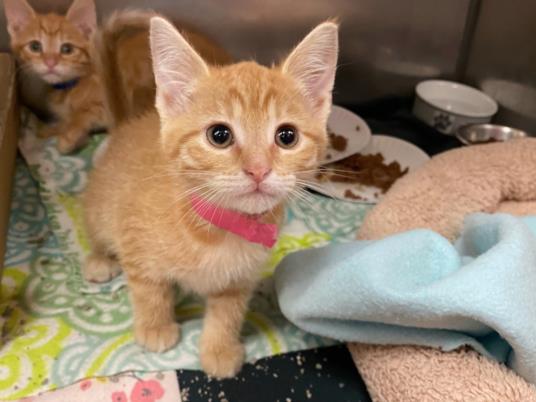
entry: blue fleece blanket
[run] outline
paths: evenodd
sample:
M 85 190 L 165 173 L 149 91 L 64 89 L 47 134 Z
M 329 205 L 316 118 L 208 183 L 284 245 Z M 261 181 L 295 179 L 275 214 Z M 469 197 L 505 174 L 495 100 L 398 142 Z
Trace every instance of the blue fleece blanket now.
M 287 318 L 303 329 L 313 333 L 345 341 L 380 344 L 411 344 L 437 347 L 448 351 L 467 344 L 484 354 L 507 364 L 532 383 L 536 383 L 536 217 L 518 218 L 502 214 L 475 214 L 467 217 L 461 237 L 454 245 L 437 233 L 427 230 L 418 230 L 407 232 L 376 241 L 357 241 L 294 253 L 283 260 L 276 272 L 276 285 L 281 309 Z

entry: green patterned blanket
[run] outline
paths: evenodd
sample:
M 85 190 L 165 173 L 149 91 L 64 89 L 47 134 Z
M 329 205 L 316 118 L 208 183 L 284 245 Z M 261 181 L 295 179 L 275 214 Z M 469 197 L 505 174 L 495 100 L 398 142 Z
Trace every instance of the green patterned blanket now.
M 116 374 L 125 371 L 149 371 L 184 368 L 199 368 L 197 343 L 201 328 L 203 308 L 202 299 L 178 292 L 176 309 L 177 320 L 182 323 L 182 338 L 177 347 L 163 354 L 155 354 L 144 351 L 134 343 L 131 331 L 132 314 L 122 276 L 105 285 L 90 285 L 81 279 L 80 266 L 88 247 L 81 221 L 81 209 L 78 197 L 84 186 L 94 158 L 105 143 L 103 135 L 94 136 L 90 144 L 76 155 L 62 156 L 55 149 L 53 140 L 40 140 L 35 137 L 35 123 L 31 115 L 23 115 L 22 137 L 19 144 L 26 163 L 18 161 L 8 237 L 6 264 L 2 286 L 3 296 L 0 306 L 2 329 L 2 347 L 0 351 L 0 399 L 15 399 L 64 386 L 83 378 Z M 271 274 L 283 256 L 293 251 L 352 238 L 368 207 L 310 195 L 305 199 L 291 203 L 287 210 L 286 224 L 269 263 L 264 269 L 264 278 L 252 301 L 243 332 L 248 360 L 285 352 L 315 347 L 333 342 L 303 332 L 287 321 L 280 313 L 273 288 Z

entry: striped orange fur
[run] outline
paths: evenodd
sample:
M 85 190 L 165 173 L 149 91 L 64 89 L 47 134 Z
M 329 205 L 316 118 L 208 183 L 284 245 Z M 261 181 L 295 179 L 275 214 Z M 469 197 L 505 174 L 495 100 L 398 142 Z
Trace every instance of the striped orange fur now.
M 251 61 L 223 66 L 208 65 L 177 30 L 167 21 L 157 17 L 151 20 L 151 46 L 156 85 L 156 111 L 118 126 L 111 134 L 106 149 L 90 177 L 84 200 L 87 227 L 92 246 L 84 271 L 87 280 L 106 281 L 118 273 L 120 264 L 126 275 L 134 311 L 134 332 L 137 342 L 152 351 L 165 351 L 179 340 L 179 327 L 174 318 L 174 285 L 207 298 L 204 327 L 200 342 L 201 363 L 206 372 L 218 378 L 235 375 L 241 366 L 244 354 L 239 335 L 247 304 L 270 252 L 267 248 L 224 231 L 201 219 L 193 212 L 189 195 L 194 194 L 220 206 L 250 215 L 265 223 L 282 224 L 284 203 L 291 196 L 300 196 L 300 187 L 314 172 L 325 151 L 327 141 L 326 124 L 330 108 L 337 56 L 337 25 L 330 22 L 321 24 L 309 34 L 281 65 L 268 68 Z M 229 136 L 212 136 L 217 128 L 219 134 L 227 132 Z

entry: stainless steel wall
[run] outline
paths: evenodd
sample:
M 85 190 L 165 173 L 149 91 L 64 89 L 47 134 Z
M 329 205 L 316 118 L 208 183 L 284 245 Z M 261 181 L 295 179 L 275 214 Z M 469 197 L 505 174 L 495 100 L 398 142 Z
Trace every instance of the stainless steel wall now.
M 536 136 L 536 0 L 517 0 L 513 1 L 495 0 L 482 0 L 471 46 L 468 53 L 468 61 L 465 78 L 468 82 L 481 88 L 497 100 L 501 106 L 500 111 L 496 118 L 497 122 L 513 125 L 528 130 Z
M 390 94 L 410 94 L 415 83 L 427 77 L 442 76 L 452 77 L 456 70 L 470 0 L 235 0 L 96 0 L 99 13 L 104 16 L 113 9 L 128 7 L 149 7 L 162 12 L 176 21 L 183 21 L 207 33 L 217 40 L 237 58 L 254 58 L 266 64 L 281 58 L 317 23 L 327 18 L 336 17 L 341 21 L 341 53 L 335 97 L 338 102 L 362 102 Z M 71 0 L 29 0 L 39 10 L 64 12 Z M 8 45 L 6 29 L 0 29 L 0 49 L 6 49 Z M 0 27 L 5 26 L 4 14 L 0 12 Z

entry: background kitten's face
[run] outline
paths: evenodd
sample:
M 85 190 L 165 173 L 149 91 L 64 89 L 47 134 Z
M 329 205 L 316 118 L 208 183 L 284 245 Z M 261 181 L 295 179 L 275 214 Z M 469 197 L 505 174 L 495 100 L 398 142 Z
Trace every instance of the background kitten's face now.
M 253 63 L 242 63 L 213 71 L 209 76 L 199 82 L 192 96 L 195 100 L 187 114 L 172 120 L 166 127 L 164 133 L 165 147 L 175 169 L 193 174 L 184 173 L 194 186 L 202 186 L 198 194 L 222 206 L 253 214 L 270 210 L 291 194 L 299 196 L 297 186 L 301 180 L 311 177 L 318 162 L 324 153 L 327 139 L 324 120 L 313 114 L 294 82 L 279 71 L 266 68 Z
M 162 121 L 162 142 L 172 170 L 189 183 L 198 196 L 221 206 L 252 214 L 262 213 L 272 209 L 290 195 L 297 195 L 303 180 L 312 176 L 325 151 L 327 141 L 326 122 L 330 109 L 337 54 L 337 26 L 332 23 L 321 24 L 294 50 L 280 68 L 265 68 L 251 61 L 219 68 L 209 68 L 168 22 L 159 18 L 152 18 L 151 43 L 157 90 L 156 104 Z
M 89 38 L 96 26 L 94 10 L 92 1 L 78 0 L 73 3 L 66 16 L 61 16 L 54 14 L 41 15 L 34 12 L 32 8 L 24 1 L 18 0 L 4 0 L 12 49 L 19 61 L 21 68 L 33 71 L 45 81 L 52 84 L 70 80 L 87 74 L 91 65 L 89 54 Z
M 88 51 L 88 42 L 76 28 L 63 17 L 54 15 L 39 16 L 12 40 L 12 48 L 16 53 L 22 68 L 29 68 L 39 75 L 45 81 L 52 84 L 68 80 L 82 76 L 87 72 L 90 62 Z

